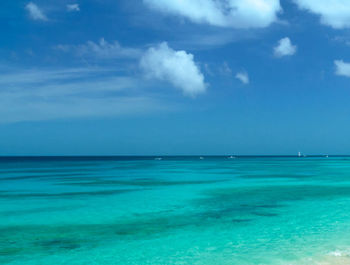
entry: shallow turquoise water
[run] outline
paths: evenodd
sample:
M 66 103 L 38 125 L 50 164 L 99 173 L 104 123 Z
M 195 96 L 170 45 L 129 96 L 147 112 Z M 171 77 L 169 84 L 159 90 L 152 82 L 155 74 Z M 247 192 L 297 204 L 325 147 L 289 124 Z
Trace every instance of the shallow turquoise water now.
M 238 157 L 232 160 L 225 157 L 164 157 L 161 161 L 150 157 L 128 158 L 108 158 L 0 158 L 0 264 L 107 264 L 275 264 L 350 264 L 347 258 L 350 251 L 350 157 L 309 157 L 305 158 L 281 157 Z

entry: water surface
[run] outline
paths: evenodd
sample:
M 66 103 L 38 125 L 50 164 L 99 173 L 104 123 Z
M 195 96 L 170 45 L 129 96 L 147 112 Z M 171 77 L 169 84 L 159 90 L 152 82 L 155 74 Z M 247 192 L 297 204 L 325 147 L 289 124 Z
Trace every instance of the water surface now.
M 160 160 L 152 157 L 39 157 L 35 158 L 0 158 L 0 264 L 80 264 L 138 264 L 243 264 L 349 264 L 350 243 L 350 158 L 346 157 L 233 157 L 164 157 Z

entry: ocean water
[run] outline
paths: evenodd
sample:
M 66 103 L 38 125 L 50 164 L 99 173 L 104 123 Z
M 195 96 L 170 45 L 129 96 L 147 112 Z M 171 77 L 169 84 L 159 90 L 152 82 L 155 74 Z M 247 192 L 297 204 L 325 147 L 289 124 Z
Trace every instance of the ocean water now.
M 224 157 L 164 157 L 160 160 L 153 157 L 65 157 L 39 158 L 0 158 L 0 264 L 18 265 L 57 264 L 83 265 L 90 264 L 116 265 L 129 264 L 201 264 L 205 265 L 236 264 L 278 264 L 282 265 L 311 264 L 350 264 L 350 157 L 237 157 L 232 159 Z

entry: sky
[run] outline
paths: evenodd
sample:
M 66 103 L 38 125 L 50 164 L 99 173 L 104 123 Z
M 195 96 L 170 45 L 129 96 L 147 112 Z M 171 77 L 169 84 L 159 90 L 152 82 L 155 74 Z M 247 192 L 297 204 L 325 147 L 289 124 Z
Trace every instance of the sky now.
M 247 155 L 284 155 L 301 153 L 310 154 L 350 154 L 350 0 L 83 0 L 40 0 L 26 1 L 1 0 L 0 5 L 0 155 Z

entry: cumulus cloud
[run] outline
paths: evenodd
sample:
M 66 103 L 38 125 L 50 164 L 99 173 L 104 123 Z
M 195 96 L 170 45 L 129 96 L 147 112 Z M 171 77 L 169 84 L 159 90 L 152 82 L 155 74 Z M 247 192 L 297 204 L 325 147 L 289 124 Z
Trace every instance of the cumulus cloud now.
M 164 42 L 159 45 L 148 49 L 142 57 L 140 61 L 140 65 L 148 78 L 152 78 L 169 82 L 174 86 L 182 90 L 185 95 L 192 96 L 202 93 L 206 91 L 206 85 L 204 81 L 204 76 L 194 61 L 194 56 L 186 51 L 176 51 L 170 48 L 166 42 Z
M 31 2 L 26 5 L 26 9 L 29 13 L 29 16 L 34 20 L 40 20 L 44 21 L 48 20 L 46 16 L 42 10 L 35 4 Z
M 249 84 L 249 77 L 247 72 L 239 72 L 234 76 L 244 84 Z
M 278 20 L 277 15 L 281 10 L 280 0 L 193 0 L 189 1 L 169 0 L 143 0 L 144 3 L 151 8 L 159 11 L 163 13 L 184 17 L 196 23 L 203 23 L 216 26 L 238 28 L 263 28 Z
M 80 9 L 79 4 L 69 4 L 65 7 L 67 7 L 67 11 L 70 12 L 76 12 L 80 11 Z
M 290 56 L 295 54 L 297 50 L 297 46 L 292 44 L 291 40 L 287 37 L 283 38 L 282 38 L 274 48 L 274 55 L 277 57 Z
M 300 9 L 303 9 L 315 14 L 320 15 L 321 23 L 332 27 L 338 29 L 350 27 L 350 7 L 349 0 L 293 0 L 298 5 Z
M 113 41 L 115 42 L 110 43 L 103 38 L 101 38 L 99 42 L 88 41 L 86 44 L 76 45 L 59 45 L 55 46 L 55 49 L 65 52 L 73 52 L 77 56 L 96 57 L 102 59 L 110 59 L 121 58 L 125 57 L 136 58 L 141 56 L 141 51 L 137 49 L 133 48 L 127 48 L 120 45 L 118 41 Z
M 336 69 L 335 74 L 341 76 L 350 77 L 350 63 L 345 62 L 342 60 L 335 60 L 334 62 Z

